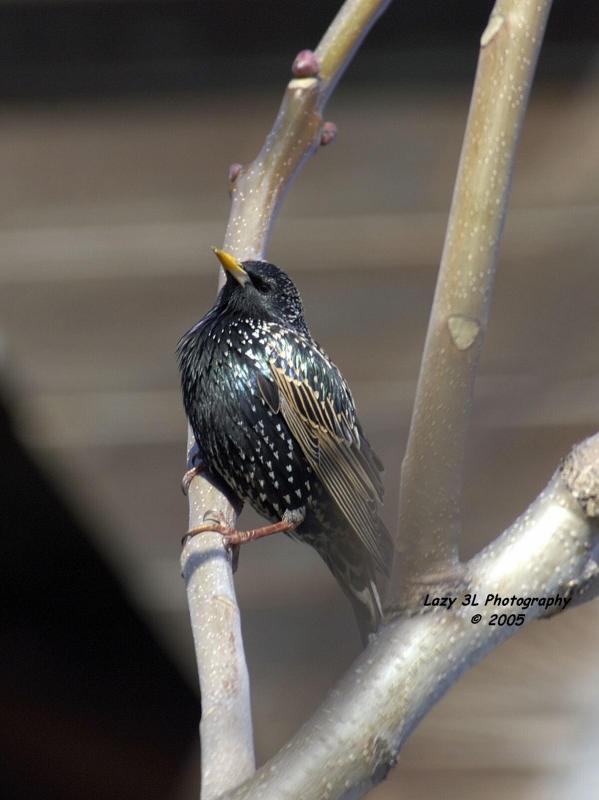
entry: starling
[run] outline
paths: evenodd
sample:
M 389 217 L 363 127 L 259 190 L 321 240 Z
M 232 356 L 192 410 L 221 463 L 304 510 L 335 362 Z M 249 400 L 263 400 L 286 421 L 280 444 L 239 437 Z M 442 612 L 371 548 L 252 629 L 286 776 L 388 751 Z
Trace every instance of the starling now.
M 363 640 L 377 628 L 382 616 L 378 581 L 388 574 L 392 556 L 392 540 L 377 511 L 383 495 L 382 465 L 363 434 L 350 390 L 336 366 L 313 339 L 305 321 L 299 292 L 289 277 L 277 267 L 264 261 L 239 261 L 225 251 L 215 250 L 228 278 L 212 309 L 181 338 L 177 348 L 185 410 L 193 431 L 201 460 L 201 469 L 226 486 L 233 497 L 250 505 L 274 524 L 244 533 L 216 526 L 231 545 L 281 530 L 315 548 L 353 605 Z M 206 525 L 189 531 L 191 535 L 216 528 Z

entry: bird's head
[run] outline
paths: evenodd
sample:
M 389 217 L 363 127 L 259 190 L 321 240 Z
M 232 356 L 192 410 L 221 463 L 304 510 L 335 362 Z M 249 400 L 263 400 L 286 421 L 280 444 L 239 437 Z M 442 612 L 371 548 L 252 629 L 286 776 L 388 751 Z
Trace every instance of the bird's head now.
M 217 300 L 217 306 L 230 313 L 276 321 L 303 332 L 308 332 L 304 318 L 302 301 L 297 289 L 288 275 L 276 266 L 265 261 L 240 261 L 225 251 L 214 248 L 215 254 L 224 268 L 227 280 Z

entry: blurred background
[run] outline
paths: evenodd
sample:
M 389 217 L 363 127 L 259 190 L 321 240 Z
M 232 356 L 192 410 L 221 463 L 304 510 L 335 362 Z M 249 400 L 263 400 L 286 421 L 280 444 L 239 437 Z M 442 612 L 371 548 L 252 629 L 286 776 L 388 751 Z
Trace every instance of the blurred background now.
M 338 6 L 336 0 L 260 0 L 29 2 L 0 3 L 1 184 L 0 207 L 0 435 L 2 439 L 0 695 L 1 796 L 6 799 L 188 800 L 198 796 L 200 700 L 178 557 L 188 511 L 178 485 L 185 466 L 185 432 L 174 353 L 177 338 L 211 306 L 217 267 L 208 247 L 221 242 L 228 211 L 226 176 L 229 163 L 253 158 L 273 120 L 296 51 L 315 45 Z M 478 45 L 492 2 L 395 3 L 373 31 L 330 102 L 327 117 L 338 123 L 339 138 L 311 161 L 286 200 L 269 256 L 292 274 L 303 294 L 312 330 L 350 380 L 366 430 L 387 466 L 385 516 L 391 527 L 396 520 L 398 475 L 477 56 Z M 556 0 L 520 149 L 489 332 L 482 363 L 466 481 L 465 558 L 500 532 L 535 497 L 570 446 L 599 427 L 599 14 L 596 3 Z M 599 632 L 596 603 L 528 627 L 466 675 L 420 726 L 403 751 L 398 767 L 372 798 L 544 800 L 599 797 L 599 690 L 596 678 Z M 258 759 L 263 762 L 298 728 L 360 647 L 351 612 L 322 564 L 309 549 L 276 536 L 243 549 L 237 580 L 253 693 Z

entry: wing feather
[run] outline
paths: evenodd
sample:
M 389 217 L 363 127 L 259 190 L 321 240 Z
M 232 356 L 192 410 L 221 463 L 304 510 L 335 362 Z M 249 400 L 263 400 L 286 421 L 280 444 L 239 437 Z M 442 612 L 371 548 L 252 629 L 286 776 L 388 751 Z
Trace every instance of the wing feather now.
M 392 548 L 390 537 L 378 514 L 378 503 L 382 501 L 383 489 L 380 473 L 381 465 L 363 435 L 357 419 L 352 396 L 339 371 L 313 343 L 306 340 L 300 342 L 301 359 L 296 357 L 292 364 L 288 359 L 289 349 L 279 339 L 276 348 L 270 353 L 269 362 L 274 385 L 278 390 L 281 413 L 311 466 L 352 528 L 365 546 L 379 569 L 384 572 L 389 571 Z M 268 380 L 263 378 L 258 385 L 269 404 L 274 405 L 272 388 L 262 387 Z M 294 342 L 294 353 L 298 351 L 298 342 Z

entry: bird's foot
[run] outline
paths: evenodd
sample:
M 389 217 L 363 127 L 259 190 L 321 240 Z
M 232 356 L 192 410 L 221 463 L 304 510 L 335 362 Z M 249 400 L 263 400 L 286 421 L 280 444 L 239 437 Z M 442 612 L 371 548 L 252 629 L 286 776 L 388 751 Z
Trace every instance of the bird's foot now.
M 197 465 L 187 470 L 184 474 L 181 481 L 181 489 L 184 495 L 187 497 L 189 489 L 191 483 L 196 476 L 201 474 L 205 469 L 204 464 L 197 464 Z
M 181 481 L 181 488 L 184 495 L 187 496 L 189 489 L 191 483 L 196 476 L 202 474 L 206 469 L 203 458 L 202 452 L 197 442 L 195 439 L 193 444 L 189 451 L 187 461 L 187 470 L 184 474 Z
M 239 531 L 225 524 L 216 522 L 206 523 L 200 526 L 190 529 L 181 542 L 183 547 L 191 537 L 205 533 L 219 533 L 223 538 L 225 547 L 230 548 L 252 541 L 281 532 L 290 533 L 298 526 L 303 519 L 303 514 L 299 517 L 296 512 L 290 512 L 285 514 L 281 521 L 254 529 L 243 531 Z

